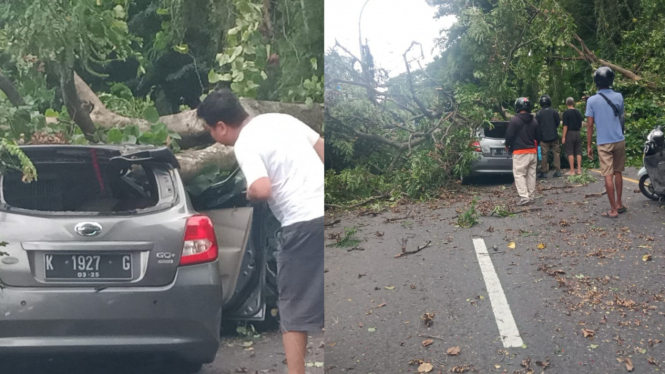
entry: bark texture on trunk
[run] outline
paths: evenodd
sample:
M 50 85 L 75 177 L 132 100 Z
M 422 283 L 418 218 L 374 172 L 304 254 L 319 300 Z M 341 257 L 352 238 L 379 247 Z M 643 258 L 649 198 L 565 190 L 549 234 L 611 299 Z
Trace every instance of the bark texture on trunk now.
M 4 92 L 10 102 L 15 106 L 20 106 L 24 104 L 24 102 L 21 96 L 16 87 L 10 79 L 5 76 L 0 72 L 0 90 Z
M 75 81 L 76 73 L 71 69 L 63 68 L 60 74 L 60 85 L 65 104 L 67 111 L 72 119 L 81 129 L 88 140 L 92 140 L 93 135 L 96 131 L 95 125 L 91 117 L 91 113 L 83 108 L 81 99 L 77 91 Z

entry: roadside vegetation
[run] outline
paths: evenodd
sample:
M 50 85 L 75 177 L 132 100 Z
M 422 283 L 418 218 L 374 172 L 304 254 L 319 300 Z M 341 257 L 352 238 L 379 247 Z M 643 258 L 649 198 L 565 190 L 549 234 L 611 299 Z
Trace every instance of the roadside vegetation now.
M 596 93 L 591 74 L 598 66 L 608 65 L 616 72 L 615 89 L 624 95 L 626 108 L 627 164 L 637 167 L 641 163 L 644 138 L 654 126 L 665 123 L 665 91 L 660 83 L 665 72 L 665 52 L 660 46 L 665 38 L 662 20 L 665 15 L 665 4 L 657 0 L 630 2 L 618 0 L 598 0 L 582 3 L 571 0 L 545 0 L 534 2 L 518 0 L 428 0 L 439 17 L 454 15 L 458 21 L 438 39 L 443 52 L 427 65 L 421 65 L 421 46 L 415 41 L 401 58 L 407 72 L 394 76 L 379 66 L 395 65 L 401 61 L 373 61 L 370 44 L 360 43 L 361 55 L 353 55 L 345 45 L 337 45 L 326 52 L 325 130 L 326 134 L 326 203 L 330 206 L 356 206 L 369 202 L 428 199 L 439 196 L 442 189 L 459 188 L 456 183 L 475 156 L 469 144 L 474 140 L 477 130 L 492 120 L 508 120 L 515 97 L 526 96 L 536 103 L 541 94 L 548 93 L 559 110 L 565 110 L 564 100 L 571 95 L 578 103 L 578 108 L 584 113 L 584 103 L 580 98 Z M 595 167 L 595 163 L 585 160 L 585 167 Z M 581 135 L 586 139 L 584 127 Z

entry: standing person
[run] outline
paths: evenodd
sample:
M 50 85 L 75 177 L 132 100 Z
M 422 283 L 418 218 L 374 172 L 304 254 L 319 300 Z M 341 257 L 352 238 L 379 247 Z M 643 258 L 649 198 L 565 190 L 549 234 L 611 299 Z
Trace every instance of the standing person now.
M 575 107 L 575 103 L 574 98 L 570 97 L 565 101 L 568 108 L 563 114 L 563 137 L 562 141 L 570 166 L 570 171 L 565 174 L 569 176 L 577 174 L 581 175 L 582 151 L 582 141 L 580 132 L 583 120 L 583 116 Z M 577 172 L 575 172 L 574 163 L 577 158 Z
M 253 201 L 268 201 L 270 208 L 282 225 L 277 254 L 277 283 L 279 296 L 278 305 L 289 374 L 304 374 L 308 331 L 322 331 L 324 323 L 324 167 L 324 143 L 322 138 L 307 125 L 290 115 L 273 113 L 250 117 L 235 95 L 227 88 L 209 94 L 197 109 L 197 115 L 204 120 L 212 137 L 219 143 L 234 147 L 234 153 L 247 181 L 247 197 Z
M 525 205 L 535 200 L 537 157 L 537 148 L 540 138 L 538 123 L 530 112 L 531 110 L 531 102 L 525 97 L 519 97 L 515 103 L 515 110 L 517 114 L 511 118 L 506 133 L 505 142 L 507 151 L 512 152 L 513 156 L 513 172 L 516 186 L 520 199 L 517 205 Z
M 601 172 L 604 177 L 607 194 L 610 204 L 610 211 L 600 214 L 605 217 L 617 218 L 619 213 L 627 212 L 627 207 L 622 204 L 622 194 L 623 182 L 622 173 L 625 168 L 625 138 L 623 132 L 622 120 L 624 111 L 624 102 L 621 94 L 610 89 L 615 75 L 611 68 L 603 66 L 594 71 L 594 81 L 598 89 L 598 93 L 587 99 L 586 113 L 587 119 L 587 155 L 593 161 L 592 137 L 594 130 L 594 123 L 596 126 L 598 155 L 600 162 Z
M 561 177 L 559 136 L 557 130 L 560 123 L 560 118 L 557 110 L 551 108 L 551 98 L 546 94 L 541 96 L 539 103 L 542 109 L 536 114 L 536 119 L 540 127 L 542 160 L 539 178 L 546 178 L 549 170 L 549 162 L 548 157 L 550 149 L 554 158 L 553 162 L 555 169 L 554 177 Z

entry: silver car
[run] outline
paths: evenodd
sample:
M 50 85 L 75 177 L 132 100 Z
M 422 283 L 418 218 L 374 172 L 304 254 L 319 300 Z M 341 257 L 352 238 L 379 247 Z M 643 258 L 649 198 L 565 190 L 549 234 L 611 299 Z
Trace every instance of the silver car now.
M 473 178 L 485 175 L 493 175 L 508 174 L 512 175 L 512 155 L 505 150 L 505 138 L 508 122 L 502 121 L 491 121 L 492 126 L 484 126 L 477 134 L 478 140 L 470 144 L 476 154 L 476 159 L 472 163 L 469 173 L 462 177 L 462 183 L 467 184 L 472 182 Z
M 250 206 L 214 210 L 199 214 L 193 209 L 177 170 L 178 162 L 167 148 L 129 148 L 118 146 L 62 146 L 42 145 L 22 147 L 37 168 L 39 180 L 28 184 L 21 182 L 21 173 L 8 171 L 0 175 L 0 265 L 0 353 L 156 353 L 180 359 L 194 370 L 214 359 L 219 346 L 222 306 L 233 299 L 250 235 L 254 209 Z M 260 314 L 266 308 L 244 297 L 243 304 L 251 304 L 253 313 Z

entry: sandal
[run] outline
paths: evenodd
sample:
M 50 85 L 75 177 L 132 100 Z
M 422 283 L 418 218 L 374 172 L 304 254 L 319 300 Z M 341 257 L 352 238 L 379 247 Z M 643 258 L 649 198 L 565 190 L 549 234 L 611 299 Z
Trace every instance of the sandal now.
M 618 213 L 616 216 L 612 216 L 610 211 L 606 212 L 605 212 L 600 215 L 603 217 L 615 219 L 618 218 Z
M 619 208 L 617 208 L 618 213 L 624 213 L 629 210 L 628 209 L 628 208 L 629 207 L 623 206 Z

